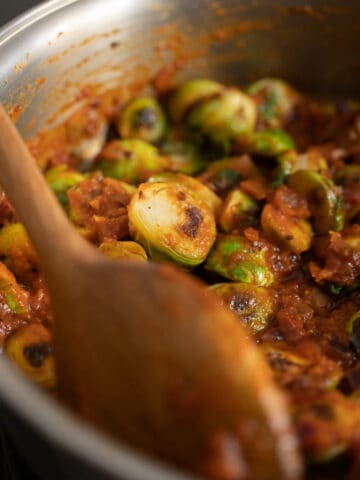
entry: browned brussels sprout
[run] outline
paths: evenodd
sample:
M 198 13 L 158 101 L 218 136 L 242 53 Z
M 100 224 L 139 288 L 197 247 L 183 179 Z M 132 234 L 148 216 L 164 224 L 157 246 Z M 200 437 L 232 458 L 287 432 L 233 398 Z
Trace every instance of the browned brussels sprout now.
M 201 79 L 196 79 L 187 82 L 177 89 L 170 101 L 169 108 L 170 115 L 175 122 L 181 121 L 188 112 L 190 108 L 200 102 L 220 94 L 225 88 L 220 84 L 211 80 Z
M 167 157 L 169 164 L 169 170 L 189 175 L 195 175 L 206 167 L 206 158 L 201 153 L 196 145 L 188 141 L 172 139 L 169 139 L 161 145 L 161 154 Z
M 8 310 L 13 314 L 25 315 L 26 317 L 29 312 L 29 296 L 28 292 L 21 287 L 17 282 L 15 277 L 11 271 L 2 263 L 0 261 L 0 298 L 2 302 L 6 304 Z
M 154 146 L 139 139 L 128 139 L 126 140 L 115 140 L 107 144 L 101 153 L 97 162 L 95 168 L 101 170 L 105 176 L 131 183 L 139 183 L 147 180 L 148 177 L 157 172 L 161 172 L 169 169 L 169 160 L 165 157 L 160 155 L 158 149 Z
M 121 113 L 120 117 L 117 124 L 118 132 L 123 139 L 136 138 L 151 143 L 158 142 L 164 135 L 166 128 L 166 117 L 161 107 L 156 99 L 152 97 L 141 97 L 130 101 Z
M 255 334 L 264 330 L 269 324 L 274 315 L 275 307 L 274 292 L 270 289 L 244 283 L 222 283 L 211 286 L 209 289 L 219 295 L 225 305 L 229 307 L 233 312 L 237 314 L 243 323 L 248 326 L 251 332 Z
M 242 137 L 246 137 L 254 131 L 256 122 L 256 108 L 255 104 L 251 98 L 239 90 L 235 89 L 225 89 L 219 96 L 208 99 L 194 106 L 188 114 L 186 122 L 188 127 L 193 131 L 197 131 L 206 138 L 222 152 L 226 154 L 230 153 L 232 144 L 237 141 Z
M 261 219 L 262 227 L 267 237 L 271 240 L 283 247 L 297 254 L 307 251 L 310 247 L 312 239 L 312 230 L 308 221 L 303 219 L 284 214 L 281 210 L 270 204 L 266 204 L 262 212 Z
M 182 184 L 175 182 L 160 182 L 156 183 L 145 183 L 140 186 L 131 201 L 128 209 L 130 232 L 135 240 L 143 245 L 151 257 L 160 260 L 166 259 L 189 268 L 203 263 L 216 238 L 216 228 L 214 215 L 205 203 L 200 199 L 195 199 L 192 191 Z
M 9 337 L 5 345 L 5 352 L 10 359 L 19 367 L 21 371 L 36 383 L 42 387 L 51 390 L 55 388 L 57 381 L 55 371 L 55 364 L 52 345 L 52 338 L 51 334 L 47 328 L 40 324 L 35 323 L 22 327 Z
M 265 249 L 253 244 L 243 236 L 239 235 L 219 235 L 214 246 L 207 259 L 206 268 L 224 277 L 237 282 L 242 282 L 260 286 L 268 286 L 272 284 L 274 279 L 273 274 L 268 265 L 267 262 Z
M 20 223 L 17 223 L 5 226 L 0 229 L 0 256 L 5 257 L 5 261 L 16 274 L 19 275 L 25 274 L 38 265 L 37 257 L 24 226 Z
M 340 190 L 335 186 L 331 180 L 317 172 L 305 170 L 299 170 L 289 176 L 287 182 L 290 188 L 306 196 L 313 219 L 313 225 L 317 233 L 325 233 L 331 230 L 338 231 L 343 229 L 344 225 L 344 213 L 343 202 Z
M 332 391 L 320 394 L 310 404 L 298 405 L 299 412 L 296 413 L 295 417 L 297 425 L 306 455 L 309 460 L 316 463 L 323 463 L 328 462 L 343 453 L 350 448 L 358 430 L 360 422 L 360 407 L 353 398 L 349 398 L 337 391 Z
M 235 189 L 228 194 L 223 203 L 218 216 L 218 223 L 222 230 L 227 233 L 231 233 L 233 230 L 248 226 L 253 225 L 257 222 L 256 216 L 259 212 L 259 205 L 249 196 L 239 189 Z
M 205 203 L 215 214 L 219 209 L 221 205 L 221 199 L 211 190 L 205 185 L 198 180 L 192 177 L 182 174 L 170 173 L 164 172 L 150 177 L 149 182 L 174 182 L 184 186 L 189 189 L 192 194 L 194 198 L 199 199 Z
M 267 130 L 255 132 L 249 137 L 248 149 L 250 153 L 258 155 L 266 156 L 275 157 L 283 154 L 295 148 L 294 140 L 285 131 L 281 130 L 276 130 Z
M 143 261 L 147 261 L 147 255 L 145 251 L 141 245 L 135 242 L 131 241 L 107 241 L 109 242 L 104 242 L 99 246 L 99 250 L 103 253 L 108 257 L 114 260 L 126 260 Z
M 242 156 L 226 158 L 212 163 L 208 167 L 202 174 L 198 176 L 199 180 L 207 185 L 218 194 L 222 194 L 227 192 L 238 184 L 241 180 L 258 176 L 261 173 L 254 163 L 248 155 L 240 155 Z
M 290 117 L 296 106 L 300 100 L 299 94 L 288 84 L 282 80 L 275 78 L 265 78 L 252 83 L 247 89 L 247 93 L 254 98 L 257 104 L 260 120 L 265 127 L 272 128 L 282 128 Z

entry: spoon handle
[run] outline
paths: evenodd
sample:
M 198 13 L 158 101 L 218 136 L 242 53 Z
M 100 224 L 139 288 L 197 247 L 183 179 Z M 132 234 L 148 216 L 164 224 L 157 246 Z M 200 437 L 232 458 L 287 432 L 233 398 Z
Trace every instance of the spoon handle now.
M 49 270 L 46 263 L 52 263 L 50 271 L 53 271 L 56 263 L 63 263 L 79 251 L 84 255 L 89 247 L 86 241 L 79 236 L 71 225 L 59 203 L 47 184 L 41 172 L 14 124 L 3 107 L 0 103 L 0 182 L 7 195 L 28 232 L 34 246 L 39 255 L 43 268 Z

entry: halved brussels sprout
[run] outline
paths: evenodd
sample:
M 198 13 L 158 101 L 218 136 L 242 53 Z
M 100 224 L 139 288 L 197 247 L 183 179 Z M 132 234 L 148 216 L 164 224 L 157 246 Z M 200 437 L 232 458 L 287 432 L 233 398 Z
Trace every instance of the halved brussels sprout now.
M 251 134 L 254 130 L 257 116 L 255 103 L 251 98 L 239 90 L 235 89 L 226 89 L 218 96 L 204 101 L 194 106 L 187 117 L 187 124 L 189 128 L 203 135 L 222 151 L 226 154 L 230 152 L 232 143 L 242 137 Z
M 248 155 L 241 155 L 243 156 L 226 158 L 212 163 L 208 167 L 198 178 L 202 182 L 208 184 L 212 189 L 219 193 L 223 193 L 226 192 L 237 184 L 242 180 L 260 175 L 260 171 Z
M 327 163 L 324 157 L 316 150 L 310 150 L 307 152 L 300 154 L 294 150 L 290 150 L 280 155 L 277 159 L 278 166 L 275 172 L 272 186 L 276 187 L 285 182 L 286 178 L 291 174 L 299 170 L 305 170 L 318 172 L 320 173 L 328 169 Z
M 221 211 L 219 212 L 218 219 L 218 223 L 224 232 L 229 233 L 238 228 L 240 228 L 256 224 L 256 216 L 259 211 L 259 205 L 249 196 L 239 189 L 235 189 L 230 192 L 225 199 L 222 205 Z
M 185 141 L 168 139 L 161 147 L 161 153 L 167 157 L 169 161 L 169 170 L 182 173 L 189 175 L 194 175 L 205 168 L 207 163 L 205 158 L 199 151 L 198 147 L 192 143 Z
M 21 223 L 17 223 L 5 226 L 0 229 L 0 256 L 5 257 L 6 263 L 10 265 L 12 271 L 21 276 L 24 273 L 31 271 L 38 263 L 37 257 L 31 243 L 27 233 L 24 227 Z
M 14 275 L 4 264 L 0 262 L 0 297 L 7 306 L 10 312 L 14 314 L 25 315 L 29 314 L 29 297 L 27 292 L 18 284 Z
M 158 142 L 164 135 L 166 128 L 166 119 L 165 114 L 157 100 L 152 97 L 140 97 L 129 102 L 122 112 L 117 123 L 117 128 L 120 135 L 123 139 L 132 138 L 137 138 L 151 143 L 154 142 Z
M 51 390 L 55 388 L 57 381 L 55 371 L 55 364 L 52 343 L 52 337 L 48 329 L 40 324 L 34 323 L 22 327 L 9 337 L 5 345 L 5 353 L 29 378 L 42 387 Z
M 350 449 L 357 435 L 360 421 L 360 407 L 357 402 L 337 391 L 331 391 L 323 394 L 319 394 L 310 405 L 308 404 L 298 406 L 300 412 L 296 412 L 296 421 L 301 441 L 307 457 L 311 462 L 320 463 L 328 462 L 349 449 Z
M 285 182 L 287 178 L 293 171 L 295 162 L 297 158 L 297 153 L 293 150 L 291 150 L 277 157 L 277 166 L 272 175 L 273 180 L 272 180 L 271 185 L 274 189 Z
M 259 117 L 264 126 L 270 128 L 281 128 L 289 118 L 294 110 L 300 99 L 299 94 L 288 84 L 282 80 L 275 78 L 264 78 L 253 83 L 247 88 L 246 92 L 254 98 L 258 106 Z
M 295 377 L 301 375 L 304 368 L 309 368 L 311 364 L 310 360 L 292 352 L 286 348 L 279 347 L 272 344 L 268 344 L 264 343 L 260 347 L 264 354 L 271 368 L 275 371 L 283 372 L 289 370 L 291 377 Z
M 169 112 L 172 119 L 176 122 L 180 122 L 192 106 L 202 101 L 220 94 L 223 90 L 224 86 L 212 80 L 196 79 L 187 82 L 177 89 L 170 101 L 169 106 Z
M 165 173 L 160 173 L 150 177 L 148 181 L 152 183 L 167 182 L 173 182 L 178 183 L 188 188 L 190 192 L 195 199 L 199 199 L 205 203 L 211 211 L 215 213 L 218 211 L 222 203 L 220 198 L 211 190 L 205 185 L 198 180 L 192 177 L 178 173 L 164 172 Z
M 85 168 L 89 167 L 94 159 L 101 151 L 105 144 L 108 130 L 108 122 L 105 116 L 97 109 L 87 106 L 75 112 L 67 121 L 65 125 L 66 131 L 67 144 L 71 153 L 75 155 L 81 162 L 81 166 Z
M 193 267 L 200 264 L 204 261 L 216 238 L 216 227 L 213 213 L 202 200 L 194 198 L 193 194 L 187 187 L 176 182 L 162 182 L 158 183 L 147 183 L 140 185 L 130 203 L 128 210 L 130 232 L 134 239 L 143 245 L 152 258 L 171 260 L 186 267 Z
M 331 391 L 335 389 L 343 375 L 343 369 L 333 361 L 330 369 L 326 367 L 319 367 L 316 359 L 312 360 L 301 355 L 290 346 L 285 344 L 275 345 L 272 343 L 262 343 L 260 347 L 273 371 L 276 382 L 283 387 L 299 385 L 301 389 L 304 385 L 304 381 L 316 382 L 316 387 L 320 390 Z M 313 377 L 315 374 L 315 380 Z
M 52 190 L 56 195 L 58 199 L 63 206 L 67 206 L 68 204 L 67 191 L 72 187 L 77 185 L 85 179 L 85 176 L 77 171 L 71 169 L 66 165 L 62 164 L 62 165 L 57 166 L 50 169 L 46 172 L 45 177 L 46 180 Z
M 210 286 L 210 290 L 220 296 L 225 305 L 229 307 L 234 313 L 236 313 L 243 323 L 249 327 L 250 331 L 254 334 L 262 331 L 268 327 L 270 322 L 274 315 L 275 307 L 274 293 L 269 289 L 243 283 L 223 283 Z
M 289 187 L 306 196 L 313 219 L 313 225 L 317 233 L 325 233 L 331 230 L 337 231 L 342 230 L 344 223 L 344 211 L 342 197 L 340 192 L 330 179 L 316 172 L 305 170 L 299 170 L 289 176 L 287 183 Z
M 266 256 L 266 249 L 253 244 L 242 235 L 219 235 L 207 259 L 206 265 L 206 269 L 214 272 L 224 277 L 237 282 L 242 282 L 260 286 L 268 286 L 272 284 L 274 279 L 273 275 L 267 263 Z
M 107 144 L 103 151 L 101 152 L 99 160 L 94 167 L 100 169 L 106 176 L 132 183 L 139 183 L 146 180 L 151 174 L 169 169 L 169 162 L 167 158 L 160 155 L 156 147 L 138 139 L 130 139 L 126 140 L 115 140 Z
M 294 140 L 285 131 L 281 130 L 272 130 L 267 130 L 255 132 L 250 136 L 249 140 L 248 149 L 250 153 L 258 155 L 267 156 L 278 156 L 287 152 L 295 148 Z
M 310 224 L 305 220 L 283 214 L 281 210 L 270 204 L 266 204 L 262 212 L 261 219 L 261 224 L 265 234 L 271 240 L 283 247 L 297 254 L 307 251 L 310 247 L 312 239 L 312 230 Z
M 103 253 L 108 257 L 114 260 L 126 260 L 147 261 L 147 255 L 145 251 L 141 245 L 135 242 L 131 241 L 117 241 L 113 242 L 104 242 L 99 246 L 99 250 Z

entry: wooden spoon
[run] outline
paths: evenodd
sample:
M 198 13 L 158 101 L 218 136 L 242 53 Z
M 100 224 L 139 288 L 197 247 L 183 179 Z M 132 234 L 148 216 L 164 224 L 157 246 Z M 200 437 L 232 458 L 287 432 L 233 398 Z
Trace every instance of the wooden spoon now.
M 61 395 L 74 409 L 109 433 L 126 440 L 135 446 L 164 459 L 214 478 L 267 480 L 298 479 L 301 474 L 296 438 L 292 431 L 284 398 L 272 383 L 270 371 L 252 341 L 248 339 L 240 323 L 228 312 L 194 279 L 170 266 L 138 263 L 115 262 L 106 258 L 77 234 L 53 195 L 16 129 L 0 104 L 0 181 L 26 228 L 37 251 L 50 293 L 55 319 L 55 351 Z

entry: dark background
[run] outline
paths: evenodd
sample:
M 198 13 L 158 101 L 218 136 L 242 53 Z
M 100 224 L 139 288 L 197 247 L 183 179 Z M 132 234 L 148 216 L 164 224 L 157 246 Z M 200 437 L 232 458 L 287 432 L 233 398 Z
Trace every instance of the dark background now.
M 7 22 L 16 16 L 28 9 L 40 3 L 42 3 L 41 0 L 0 0 L 0 26 L 4 25 Z

